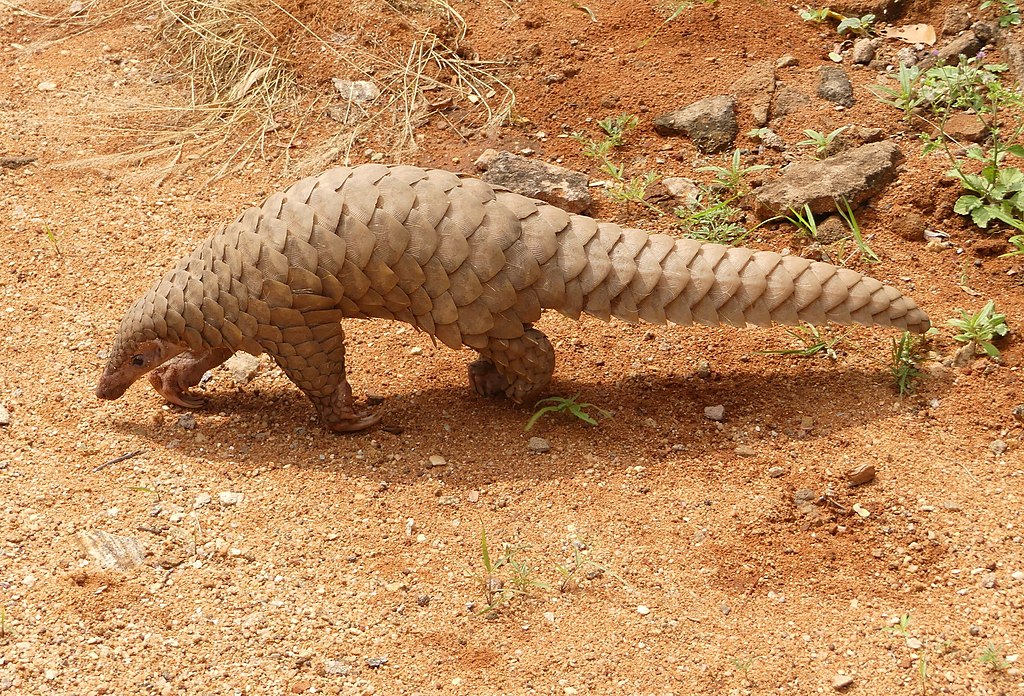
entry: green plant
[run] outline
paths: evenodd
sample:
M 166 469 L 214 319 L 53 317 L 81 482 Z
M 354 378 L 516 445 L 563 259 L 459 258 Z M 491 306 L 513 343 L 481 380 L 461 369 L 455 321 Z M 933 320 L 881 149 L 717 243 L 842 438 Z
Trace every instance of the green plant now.
M 964 189 L 970 192 L 960 196 L 954 205 L 954 212 L 970 216 L 975 225 L 984 229 L 995 219 L 1024 233 L 1024 173 L 1018 167 L 1001 167 L 1002 157 L 984 152 L 980 146 L 973 146 L 966 151 L 969 158 L 987 162 L 979 174 L 968 173 L 959 164 L 946 174 L 960 181 Z M 1006 147 L 1003 153 L 1024 156 L 1024 145 L 1011 145 Z
M 760 658 L 756 656 L 742 658 L 736 657 L 731 657 L 729 661 L 737 671 L 741 673 L 744 679 L 749 681 L 749 672 L 752 667 L 755 660 Z
M 980 347 L 990 357 L 994 358 L 999 357 L 1000 351 L 990 342 L 996 338 L 1004 336 L 1008 333 L 1005 314 L 995 312 L 995 300 L 990 300 L 981 310 L 973 314 L 958 309 L 961 315 L 960 319 L 951 319 L 946 323 L 962 332 L 952 338 L 957 341 L 965 343 L 973 343 L 976 347 Z
M 657 27 L 653 33 L 638 44 L 638 48 L 643 48 L 649 43 L 668 25 L 675 20 L 685 11 L 693 8 L 696 4 L 696 0 L 682 0 L 678 4 L 667 18 Z M 705 5 L 714 5 L 718 0 L 699 0 Z
M 574 586 L 576 574 L 585 569 L 591 569 L 586 573 L 588 580 L 607 574 L 625 585 L 627 584 L 620 576 L 605 566 L 595 561 L 592 557 L 592 547 L 588 544 L 579 540 L 572 540 L 570 544 L 572 549 L 572 557 L 567 564 L 555 566 L 562 579 L 559 588 L 560 592 L 567 592 Z
M 42 222 L 44 231 L 47 237 L 54 248 L 57 256 L 61 258 L 62 253 L 58 243 L 58 239 L 50 227 L 46 222 Z
M 979 658 L 980 662 L 995 671 L 1005 671 L 1010 667 L 1010 663 L 1005 658 L 1001 652 L 997 650 L 995 646 L 990 643 L 985 649 Z
M 985 0 L 980 4 L 980 9 L 985 10 L 993 6 L 998 5 L 1000 10 L 1000 14 L 998 21 L 1000 27 L 1005 28 L 1011 26 L 1016 26 L 1021 24 L 1021 12 L 1018 3 L 1014 0 Z
M 691 205 L 677 207 L 673 213 L 679 219 L 685 236 L 707 242 L 730 245 L 737 244 L 749 235 L 749 230 L 738 221 L 743 212 L 734 207 L 729 200 L 720 199 L 712 192 L 701 192 Z M 705 205 L 705 198 L 709 199 Z
M 900 616 L 898 622 L 892 625 L 883 628 L 882 630 L 889 633 L 903 637 L 909 637 L 909 627 L 911 623 L 911 617 L 909 613 Z
M 898 340 L 893 337 L 890 366 L 890 371 L 900 396 L 904 396 L 912 390 L 914 381 L 921 375 L 920 371 L 917 367 L 917 363 L 920 357 L 919 352 L 920 339 L 908 332 L 904 331 Z
M 737 149 L 733 153 L 727 165 L 723 166 L 710 165 L 699 167 L 697 171 L 714 173 L 715 177 L 712 184 L 731 191 L 736 195 L 741 195 L 747 192 L 745 180 L 750 174 L 770 168 L 769 165 L 760 164 L 743 167 L 741 160 L 741 151 Z
M 608 175 L 612 181 L 606 189 L 607 195 L 614 201 L 625 204 L 634 203 L 643 205 L 660 214 L 660 210 L 645 200 L 647 189 L 658 180 L 659 176 L 651 172 L 626 179 L 624 164 L 616 164 L 609 155 L 614 149 L 623 145 L 626 134 L 638 126 L 640 120 L 635 115 L 624 113 L 614 117 L 607 117 L 597 122 L 605 137 L 600 140 L 595 140 L 576 132 L 573 137 L 583 145 L 583 155 L 598 160 L 600 170 Z
M 871 264 L 879 263 L 881 259 L 878 256 L 868 245 L 861 231 L 851 206 L 848 200 L 844 198 L 837 202 L 837 206 L 838 212 L 850 230 L 856 245 L 861 254 L 861 260 L 866 263 Z
M 551 589 L 548 585 L 532 576 L 537 569 L 530 567 L 528 563 L 515 557 L 518 549 L 509 543 L 503 543 L 499 555 L 492 556 L 487 537 L 486 528 L 482 526 L 480 537 L 481 558 L 484 572 L 480 579 L 486 605 L 478 614 L 486 614 L 506 605 L 516 596 L 528 595 L 533 589 Z
M 805 324 L 804 326 L 786 330 L 790 335 L 802 344 L 800 348 L 764 351 L 758 351 L 759 354 L 784 355 L 793 355 L 801 357 L 809 357 L 822 353 L 832 360 L 838 360 L 838 355 L 834 348 L 846 337 L 845 333 L 837 337 L 828 338 L 816 327 L 810 324 Z
M 608 141 L 615 147 L 623 145 L 625 134 L 634 129 L 639 125 L 639 118 L 632 114 L 624 113 L 616 117 L 607 117 L 598 121 L 598 126 L 606 133 Z
M 1012 251 L 1000 255 L 1000 258 L 1007 258 L 1019 256 L 1024 256 L 1024 234 L 1020 235 L 1016 235 L 1012 236 L 1008 239 L 1008 243 L 1013 247 Z
M 834 130 L 827 134 L 822 133 L 813 129 L 805 129 L 803 132 L 807 139 L 795 143 L 796 146 L 813 146 L 815 149 L 815 158 L 820 159 L 828 154 L 829 150 L 836 139 L 850 125 L 846 125 Z
M 798 231 L 810 239 L 813 240 L 817 238 L 817 227 L 814 215 L 809 204 L 805 204 L 802 213 L 796 209 L 790 208 L 790 215 L 784 218 L 792 224 L 797 227 Z
M 874 14 L 867 14 L 860 17 L 843 17 L 837 27 L 838 34 L 842 35 L 848 32 L 865 37 L 870 35 L 872 26 L 876 18 Z
M 540 400 L 535 404 L 537 408 L 525 426 L 526 431 L 531 430 L 538 420 L 546 414 L 551 413 L 565 413 L 591 425 L 598 425 L 598 418 L 610 418 L 610 413 L 590 403 L 580 403 L 576 400 L 580 394 L 576 394 L 572 397 L 548 397 Z M 597 418 L 588 413 L 587 409 L 594 409 Z
M 820 23 L 827 21 L 828 19 L 840 16 L 833 12 L 828 7 L 824 7 L 820 8 L 808 8 L 800 12 L 800 17 L 805 21 L 810 21 Z
M 657 212 L 662 213 L 655 207 L 645 200 L 647 188 L 657 181 L 660 176 L 651 172 L 628 179 L 621 178 L 623 168 L 619 167 L 617 171 L 620 176 L 608 187 L 607 192 L 610 198 L 619 203 L 633 203 L 643 205 Z
M 871 89 L 878 100 L 902 111 L 906 121 L 912 116 L 914 110 L 923 103 L 924 99 L 918 92 L 917 85 L 921 73 L 920 68 L 901 63 L 897 75 L 898 87 L 891 87 L 887 85 L 875 85 Z

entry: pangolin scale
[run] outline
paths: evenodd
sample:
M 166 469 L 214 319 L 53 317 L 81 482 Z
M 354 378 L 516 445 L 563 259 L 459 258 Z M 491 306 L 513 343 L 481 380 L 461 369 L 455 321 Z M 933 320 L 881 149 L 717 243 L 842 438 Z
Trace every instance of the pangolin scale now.
M 837 322 L 886 325 L 921 333 L 930 327 L 926 314 L 896 289 L 851 270 L 802 258 L 652 234 L 581 216 L 449 171 L 374 164 L 335 168 L 296 183 L 246 211 L 176 265 L 127 311 L 95 394 L 102 399 L 117 399 L 143 373 L 168 401 L 192 408 L 202 403 L 187 391 L 209 370 L 237 351 L 269 354 L 316 407 L 325 425 L 336 431 L 361 430 L 380 417 L 356 411 L 344 366 L 343 318 L 384 318 L 406 322 L 453 348 L 470 347 L 481 355 L 470 367 L 470 382 L 481 395 L 504 394 L 518 403 L 536 398 L 548 384 L 555 366 L 552 345 L 533 325 L 548 308 L 577 320 L 583 312 L 606 321 L 754 325 Z

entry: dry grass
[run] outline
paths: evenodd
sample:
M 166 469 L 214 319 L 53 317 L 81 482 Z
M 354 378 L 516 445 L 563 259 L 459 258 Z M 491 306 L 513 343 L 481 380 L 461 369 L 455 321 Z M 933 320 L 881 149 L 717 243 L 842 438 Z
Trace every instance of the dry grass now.
M 515 103 L 514 92 L 497 76 L 505 63 L 481 60 L 464 47 L 468 28 L 464 18 L 444 0 L 430 0 L 426 6 L 386 5 L 412 27 L 415 37 L 406 46 L 378 43 L 367 47 L 358 42 L 324 38 L 273 0 L 136 0 L 125 3 L 101 0 L 84 3 L 74 15 L 67 11 L 53 15 L 31 12 L 1 0 L 2 5 L 42 23 L 76 33 L 124 13 L 153 25 L 158 48 L 171 73 L 170 82 L 183 85 L 180 104 L 115 107 L 103 122 L 106 128 L 134 138 L 138 146 L 65 164 L 69 166 L 111 167 L 134 166 L 157 185 L 197 163 L 216 159 L 218 165 L 204 184 L 254 162 L 280 161 L 282 169 L 308 173 L 338 161 L 351 162 L 356 144 L 371 142 L 390 160 L 399 161 L 416 149 L 415 130 L 432 114 L 440 114 L 459 135 L 482 128 L 492 132 L 509 118 Z M 301 80 L 302 67 L 291 61 L 296 42 L 311 42 L 337 66 L 340 78 L 375 81 L 382 95 L 368 104 L 343 99 L 334 89 L 328 95 Z M 328 109 L 341 126 L 332 126 L 333 133 L 295 162 L 292 144 Z M 283 33 L 291 37 L 289 44 L 283 43 Z

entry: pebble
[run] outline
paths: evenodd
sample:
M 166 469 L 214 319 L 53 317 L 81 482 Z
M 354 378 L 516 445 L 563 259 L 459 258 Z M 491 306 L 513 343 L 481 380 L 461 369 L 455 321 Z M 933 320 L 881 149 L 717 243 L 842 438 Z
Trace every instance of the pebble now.
M 712 373 L 710 365 L 707 360 L 702 360 L 698 363 L 698 367 L 696 373 L 699 378 L 706 380 L 710 379 L 712 377 Z
M 876 470 L 874 464 L 862 464 L 849 469 L 846 473 L 847 482 L 852 486 L 859 486 L 870 482 L 874 480 L 876 475 Z
M 783 69 L 781 68 L 793 67 L 799 64 L 798 58 L 791 54 L 783 54 L 776 62 L 776 68 Z
M 197 496 L 193 506 L 194 509 L 198 509 L 203 507 L 209 504 L 212 500 L 212 496 L 208 493 L 201 493 Z
M 1024 404 L 1020 404 L 1011 409 L 1011 414 L 1016 420 L 1020 422 L 1024 422 Z
M 1024 581 L 1024 571 L 1016 571 L 1011 574 L 1011 577 L 1018 582 Z
M 428 460 L 429 467 L 441 467 L 446 466 L 447 462 L 446 462 L 445 458 L 439 455 L 431 455 Z
M 37 88 L 40 91 L 52 91 L 56 90 L 57 86 L 56 82 L 50 81 L 45 81 L 38 83 Z
M 530 437 L 528 444 L 529 451 L 536 454 L 548 452 L 551 448 L 550 444 L 546 439 L 539 437 Z
M 870 511 L 862 506 L 860 503 L 856 503 L 852 506 L 852 510 L 859 516 L 863 518 L 866 518 L 870 516 Z
M 832 681 L 832 686 L 834 690 L 839 691 L 845 689 L 853 684 L 854 680 L 852 676 L 841 674 L 836 674 Z
M 2 404 L 0 404 L 0 426 L 8 426 L 10 423 L 10 414 L 6 407 Z
M 381 95 L 381 91 L 374 83 L 367 81 L 356 81 L 344 80 L 337 78 L 331 78 L 334 86 L 343 99 L 356 103 L 362 103 L 374 100 Z
M 177 422 L 178 426 L 186 430 L 193 430 L 196 426 L 195 416 L 190 413 L 180 414 Z
M 422 347 L 417 346 L 410 348 L 410 354 L 413 355 L 418 355 L 422 354 Z
M 224 363 L 224 367 L 228 370 L 231 377 L 234 382 L 239 385 L 245 385 L 252 381 L 256 375 L 260 364 L 258 358 L 249 354 L 240 352 L 235 354 Z
M 743 457 L 752 457 L 758 455 L 755 449 L 747 445 L 738 445 L 735 450 L 735 455 Z
M 991 442 L 989 446 L 990 449 L 994 454 L 999 455 L 1003 454 L 1007 449 L 1007 442 L 998 439 Z
M 704 407 L 704 414 L 707 419 L 717 422 L 724 420 L 725 410 L 724 405 L 715 405 L 715 406 Z
M 334 676 L 343 676 L 348 674 L 351 668 L 342 660 L 334 659 L 326 659 L 324 663 L 324 674 Z
M 223 491 L 218 494 L 218 498 L 221 505 L 226 507 L 240 504 L 244 499 L 244 494 L 240 492 Z
M 773 466 L 768 469 L 768 476 L 772 478 L 778 478 L 784 476 L 786 472 L 786 468 L 779 466 Z
M 388 663 L 388 657 L 372 657 L 366 659 L 366 663 L 369 668 L 374 669 L 380 668 Z
M 637 613 L 642 616 L 646 616 L 651 612 L 650 608 L 645 605 L 638 605 L 636 609 Z
M 907 647 L 913 650 L 917 650 L 921 648 L 923 644 L 920 640 L 915 637 L 908 637 L 906 640 Z
M 981 586 L 986 589 L 996 589 L 998 585 L 998 581 L 995 573 L 989 573 L 984 576 L 981 581 Z

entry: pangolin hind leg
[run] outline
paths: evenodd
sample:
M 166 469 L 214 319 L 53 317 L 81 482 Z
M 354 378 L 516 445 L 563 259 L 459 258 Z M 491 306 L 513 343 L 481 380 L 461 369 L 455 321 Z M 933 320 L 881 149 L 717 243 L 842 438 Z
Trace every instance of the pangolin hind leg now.
M 262 345 L 293 383 L 306 395 L 316 408 L 324 425 L 336 432 L 349 432 L 362 430 L 376 424 L 381 415 L 355 411 L 351 387 L 347 379 L 344 359 L 345 355 L 344 334 L 340 323 L 334 321 L 312 326 L 291 327 L 283 331 L 289 334 L 283 342 L 261 341 Z
M 204 374 L 227 360 L 235 352 L 224 345 L 199 353 L 189 351 L 175 357 L 149 373 L 149 380 L 154 389 L 169 402 L 188 408 L 200 408 L 204 401 L 188 392 L 190 388 L 199 384 Z
M 537 329 L 528 328 L 521 337 L 514 339 L 487 338 L 487 346 L 479 350 L 481 358 L 468 366 L 470 384 L 477 393 L 483 396 L 504 395 L 516 403 L 530 403 L 539 397 L 550 382 L 555 363 L 553 347 L 545 335 Z

